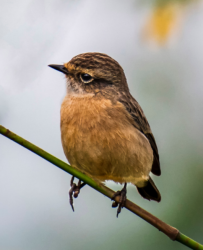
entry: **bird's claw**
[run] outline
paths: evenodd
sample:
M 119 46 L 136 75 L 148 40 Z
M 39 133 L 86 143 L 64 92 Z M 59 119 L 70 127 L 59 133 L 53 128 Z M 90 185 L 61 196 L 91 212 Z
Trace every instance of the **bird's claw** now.
M 126 184 L 125 182 L 124 188 L 120 191 L 118 191 L 113 195 L 112 200 L 116 200 L 114 199 L 118 196 L 120 196 L 119 201 L 120 202 L 115 201 L 112 203 L 112 207 L 117 207 L 118 205 L 117 214 L 117 218 L 119 214 L 120 213 L 122 208 L 125 206 L 126 198 L 127 191 L 126 188 Z
M 76 198 L 77 198 L 80 192 L 81 186 L 82 188 L 81 184 L 81 180 L 78 181 L 78 185 L 77 185 L 73 182 L 74 180 L 74 176 L 72 176 L 70 184 L 71 187 L 69 191 L 69 201 L 73 211 L 74 211 L 73 201 L 73 197 Z

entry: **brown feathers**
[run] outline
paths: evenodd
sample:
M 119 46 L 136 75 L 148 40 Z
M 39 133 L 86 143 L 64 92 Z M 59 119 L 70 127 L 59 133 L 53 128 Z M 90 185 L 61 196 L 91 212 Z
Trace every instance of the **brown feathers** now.
M 161 175 L 161 171 L 160 166 L 158 149 L 153 135 L 149 124 L 145 116 L 143 111 L 138 103 L 132 96 L 130 93 L 123 93 L 119 99 L 119 100 L 126 108 L 129 113 L 133 118 L 134 122 L 134 126 L 140 130 L 147 138 L 148 139 L 153 150 L 154 159 L 152 167 L 152 173 L 159 176 Z
M 138 191 L 143 198 L 150 200 L 154 200 L 158 202 L 162 201 L 161 200 L 161 196 L 159 191 L 151 178 L 152 177 L 149 177 L 149 181 L 148 181 L 146 186 L 142 188 L 137 187 Z
M 120 183 L 127 182 L 133 182 L 138 188 L 139 193 L 145 198 L 160 201 L 161 197 L 159 192 L 149 175 L 150 171 L 156 175 L 161 175 L 158 150 L 155 140 L 148 122 L 139 104 L 130 94 L 125 75 L 121 66 L 113 59 L 107 55 L 100 53 L 85 53 L 76 56 L 64 65 L 54 66 L 54 68 L 66 74 L 67 82 L 67 95 L 64 100 L 61 109 L 61 135 L 64 151 L 69 162 L 75 167 L 97 179 L 102 181 L 109 180 L 113 180 Z M 84 73 L 87 78 L 92 80 L 86 82 L 83 78 Z
M 77 96 L 69 95 L 66 96 L 61 107 L 61 135 L 64 151 L 71 165 L 99 180 L 103 181 L 108 180 L 113 180 L 120 183 L 131 182 L 140 187 L 145 186 L 150 172 L 153 160 L 153 153 L 147 138 L 137 129 L 132 124 L 133 120 L 122 104 L 118 102 L 114 104 L 108 99 L 98 96 L 92 96 L 91 94 L 75 95 Z

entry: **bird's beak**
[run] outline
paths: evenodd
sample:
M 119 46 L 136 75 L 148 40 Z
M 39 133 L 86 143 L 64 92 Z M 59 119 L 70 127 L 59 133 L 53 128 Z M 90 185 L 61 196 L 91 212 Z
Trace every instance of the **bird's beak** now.
M 64 65 L 60 65 L 50 64 L 51 65 L 47 65 L 50 67 L 61 72 L 65 74 L 68 74 L 68 70 L 67 69 Z

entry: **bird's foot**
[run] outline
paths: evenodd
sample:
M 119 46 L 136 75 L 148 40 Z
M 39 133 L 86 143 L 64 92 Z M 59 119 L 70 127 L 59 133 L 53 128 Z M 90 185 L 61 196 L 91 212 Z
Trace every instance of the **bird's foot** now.
M 126 186 L 127 185 L 126 182 L 122 190 L 120 191 L 118 191 L 113 195 L 112 200 L 116 200 L 114 199 L 118 196 L 120 196 L 119 201 L 120 202 L 115 201 L 112 203 L 112 207 L 117 207 L 118 205 L 117 214 L 117 218 L 119 214 L 120 213 L 122 208 L 125 206 L 126 198 L 127 191 Z
M 80 192 L 80 190 L 85 184 L 86 183 L 81 183 L 81 180 L 78 181 L 78 185 L 77 185 L 73 182 L 74 180 L 74 176 L 72 176 L 70 183 L 71 189 L 70 187 L 69 194 L 69 201 L 73 211 L 74 211 L 73 201 L 73 197 L 76 198 L 77 198 Z

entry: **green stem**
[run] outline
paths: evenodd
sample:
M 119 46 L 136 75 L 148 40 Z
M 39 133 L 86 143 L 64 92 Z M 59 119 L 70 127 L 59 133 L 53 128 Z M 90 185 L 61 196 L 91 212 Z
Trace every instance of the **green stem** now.
M 179 233 L 176 238 L 175 240 L 181 243 L 182 243 L 192 249 L 201 250 L 203 250 L 203 245 L 202 245 L 199 243 L 190 238 L 185 235 L 181 233 Z
M 55 157 L 47 152 L 31 143 L 0 125 L 0 133 L 10 139 L 45 159 L 63 170 L 76 177 L 84 182 L 93 188 L 111 199 L 114 193 L 114 191 L 99 183 L 72 167 L 68 164 Z M 161 231 L 168 236 L 171 240 L 176 240 L 189 247 L 193 249 L 198 249 L 203 250 L 203 246 L 186 236 L 182 234 L 175 228 L 165 223 L 145 210 L 128 200 L 126 200 L 125 208 L 137 215 Z M 115 201 L 119 202 L 119 197 L 116 197 Z

